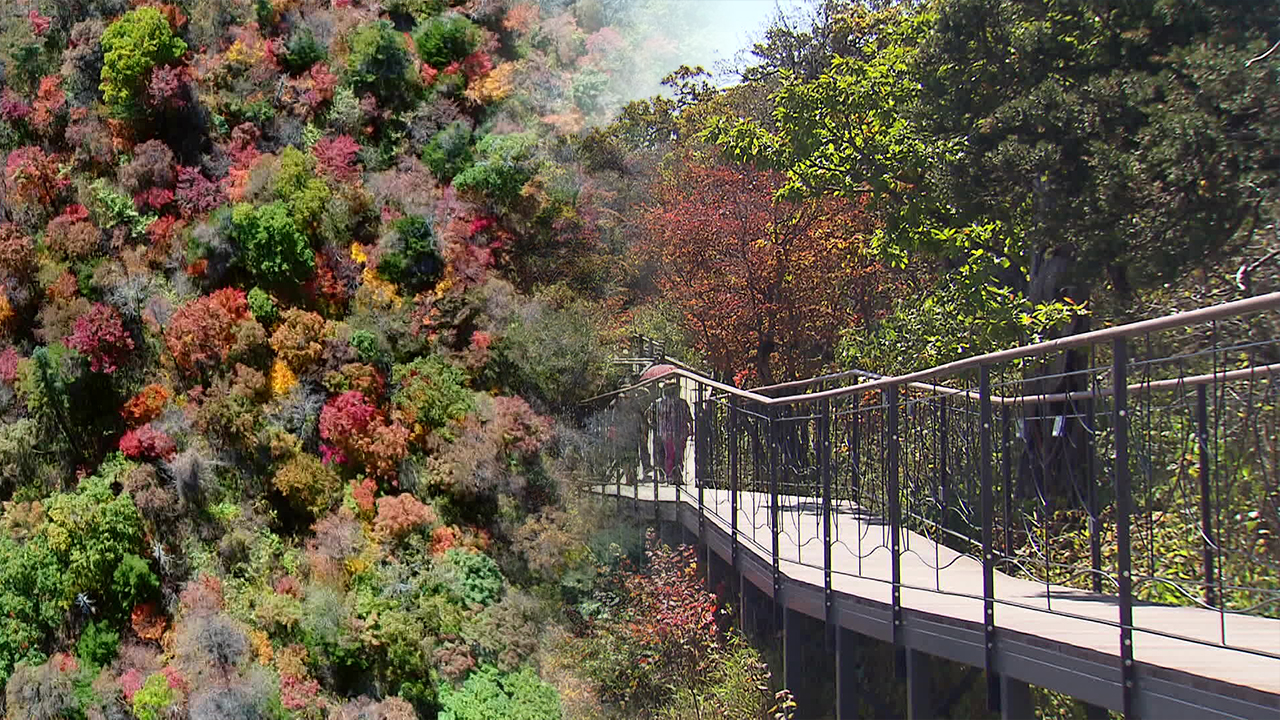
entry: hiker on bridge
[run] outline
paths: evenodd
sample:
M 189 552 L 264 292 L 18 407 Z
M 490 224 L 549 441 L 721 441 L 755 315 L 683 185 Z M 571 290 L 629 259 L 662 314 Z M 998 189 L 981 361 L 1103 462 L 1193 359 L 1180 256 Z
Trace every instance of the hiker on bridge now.
M 654 460 L 658 468 L 669 482 L 679 485 L 683 484 L 683 468 L 686 445 L 692 433 L 693 419 L 689 404 L 680 395 L 680 383 L 671 382 L 663 386 L 661 397 L 653 404 L 652 419 L 655 436 Z

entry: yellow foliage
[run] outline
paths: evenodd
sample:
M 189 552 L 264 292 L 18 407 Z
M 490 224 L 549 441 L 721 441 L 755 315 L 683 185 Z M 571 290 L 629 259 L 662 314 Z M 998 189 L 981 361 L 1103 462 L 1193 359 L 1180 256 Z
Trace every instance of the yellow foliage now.
M 367 254 L 364 249 L 359 243 L 353 242 L 350 247 L 350 255 L 353 260 L 361 264 L 367 263 Z
M 14 314 L 11 304 L 6 293 L 0 290 L 0 328 L 2 328 L 13 318 Z
M 246 66 L 250 66 L 259 62 L 264 56 L 262 43 L 257 41 L 245 42 L 241 39 L 237 39 L 228 49 L 224 57 L 228 63 Z
M 269 665 L 273 658 L 274 653 L 271 641 L 266 632 L 254 629 L 249 631 L 249 637 L 252 648 L 259 664 L 264 665 Z
M 499 101 L 510 95 L 514 89 L 514 78 L 516 67 L 515 62 L 506 62 L 499 65 L 492 71 L 471 85 L 466 92 L 467 98 L 479 104 L 485 104 Z
M 272 365 L 270 372 L 270 386 L 273 396 L 281 396 L 289 392 L 298 382 L 296 375 L 283 360 L 277 358 Z
M 372 268 L 366 268 L 362 274 L 362 285 L 357 291 L 355 302 L 357 307 L 373 309 L 378 308 L 389 310 L 398 309 L 402 303 L 402 299 L 396 291 L 395 285 L 379 277 Z

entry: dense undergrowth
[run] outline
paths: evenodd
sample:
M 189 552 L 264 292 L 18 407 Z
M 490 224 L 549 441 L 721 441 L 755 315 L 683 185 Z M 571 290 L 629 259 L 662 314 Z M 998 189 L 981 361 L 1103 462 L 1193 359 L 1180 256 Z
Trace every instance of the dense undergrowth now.
M 0 502 L 0 681 L 7 718 L 549 718 L 598 716 L 622 696 L 596 687 L 621 668 L 571 663 L 589 638 L 609 637 L 664 666 L 665 639 L 628 637 L 610 612 L 653 610 L 618 588 L 651 577 L 619 564 L 626 556 L 643 568 L 641 529 L 623 530 L 571 494 L 578 436 L 557 418 L 607 383 L 608 307 L 590 302 L 611 288 L 601 237 L 611 229 L 588 196 L 574 133 L 614 111 L 636 68 L 625 60 L 655 38 L 644 8 L 402 0 L 379 5 L 349 0 L 180 0 L 170 3 L 34 0 L 0 8 Z M 697 664 L 745 718 L 758 711 L 759 673 L 739 677 L 708 656 L 725 636 L 720 627 L 689 625 L 704 647 Z M 645 687 L 645 707 L 659 714 L 669 692 L 656 680 Z M 724 662 L 751 664 L 753 655 L 739 643 L 724 648 Z M 591 711 L 577 711 L 571 688 L 582 688 Z M 646 56 L 669 57 L 677 47 L 659 43 Z

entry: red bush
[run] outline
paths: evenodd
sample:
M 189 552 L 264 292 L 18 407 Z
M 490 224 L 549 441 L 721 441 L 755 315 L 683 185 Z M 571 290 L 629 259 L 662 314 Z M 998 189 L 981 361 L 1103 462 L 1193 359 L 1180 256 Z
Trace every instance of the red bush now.
M 31 239 L 21 232 L 17 226 L 12 224 L 0 224 L 0 271 L 20 279 L 26 279 L 35 269 L 34 247 Z
M 524 400 L 518 397 L 495 397 L 494 402 L 494 423 L 500 431 L 504 446 L 510 451 L 527 457 L 535 455 L 552 439 L 551 420 L 534 412 Z
M 423 503 L 408 492 L 394 496 L 384 496 L 377 499 L 377 513 L 374 523 L 374 531 L 384 538 L 399 539 L 424 526 L 433 525 L 437 520 L 437 515 L 431 506 Z
M 175 198 L 184 218 L 189 219 L 210 212 L 224 203 L 226 199 L 220 186 L 204 176 L 198 168 L 188 167 L 178 167 Z
M 366 400 L 363 394 L 357 391 L 350 391 L 338 396 L 325 405 L 321 413 L 320 424 L 321 437 L 349 458 L 364 465 L 369 474 L 385 478 L 394 477 L 400 462 L 407 455 L 409 431 L 399 424 L 387 423 L 382 412 Z
M 355 161 L 360 147 L 349 135 L 338 135 L 340 136 L 323 138 L 316 142 L 312 152 L 317 162 L 318 169 L 324 174 L 343 182 L 354 180 L 360 176 L 361 168 Z
M 175 442 L 165 433 L 148 424 L 125 433 L 119 444 L 120 451 L 127 457 L 140 460 L 167 459 L 173 456 L 177 450 Z
M 34 146 L 27 146 L 12 151 L 7 158 L 4 177 L 9 189 L 10 196 L 15 202 L 35 204 L 47 207 L 54 206 L 64 190 L 70 186 L 70 180 L 61 175 L 58 157 L 46 154 L 41 148 Z
M 40 81 L 36 100 L 33 104 L 31 119 L 32 124 L 38 131 L 47 135 L 54 131 L 60 119 L 65 121 L 66 95 L 61 86 L 62 82 L 61 76 L 55 75 L 45 76 Z
M 89 358 L 91 371 L 95 372 L 114 373 L 125 358 L 134 348 L 134 342 L 123 326 L 122 318 L 116 308 L 100 303 L 94 303 L 88 311 L 76 319 L 73 333 L 67 339 L 67 345 Z
M 11 385 L 16 381 L 18 373 L 18 362 L 22 359 L 14 347 L 9 347 L 0 353 L 0 380 Z
M 196 373 L 224 363 L 237 338 L 237 325 L 251 319 L 245 293 L 239 289 L 225 288 L 185 304 L 175 312 L 165 332 L 165 344 L 180 369 L 189 373 Z

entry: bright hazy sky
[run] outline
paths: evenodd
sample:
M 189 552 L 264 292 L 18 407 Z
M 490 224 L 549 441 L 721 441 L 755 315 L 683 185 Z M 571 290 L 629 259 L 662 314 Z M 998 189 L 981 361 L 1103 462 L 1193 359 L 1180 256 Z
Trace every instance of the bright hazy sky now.
M 699 64 L 716 73 L 716 63 L 731 60 L 738 51 L 748 48 L 762 36 L 763 29 L 773 17 L 778 7 L 790 10 L 805 3 L 801 0 L 682 0 L 699 6 L 705 25 L 693 54 L 686 62 L 691 65 Z

